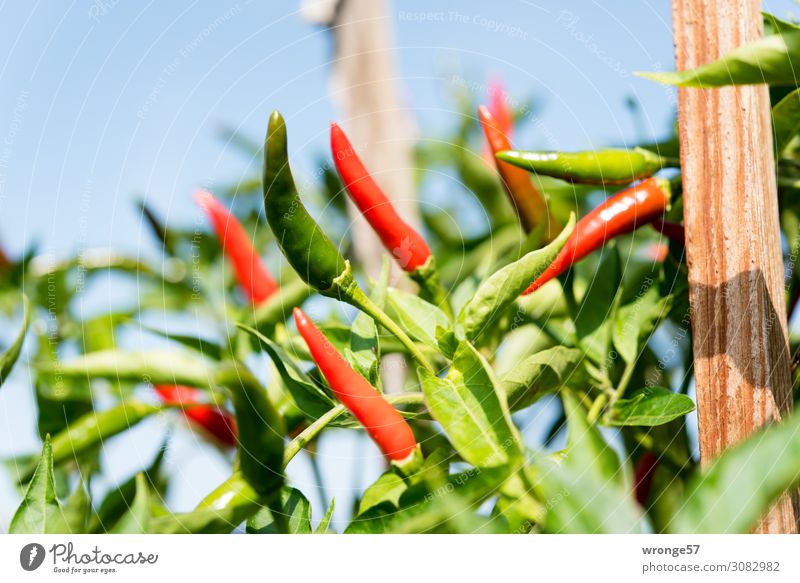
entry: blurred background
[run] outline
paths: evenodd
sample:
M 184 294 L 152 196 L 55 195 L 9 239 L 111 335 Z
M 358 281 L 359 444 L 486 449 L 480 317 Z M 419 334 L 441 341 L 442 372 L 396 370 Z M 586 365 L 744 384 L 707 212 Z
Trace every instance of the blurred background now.
M 254 204 L 247 185 L 257 178 L 262 161 L 257 151 L 271 109 L 280 109 L 287 121 L 295 174 L 301 188 L 315 189 L 328 158 L 328 126 L 335 119 L 358 127 L 358 102 L 346 80 L 355 73 L 342 66 L 342 51 L 357 54 L 365 30 L 374 29 L 374 41 L 385 44 L 391 90 L 399 108 L 394 120 L 409 139 L 450 140 L 468 114 L 463 105 L 489 101 L 490 87 L 502 86 L 511 102 L 525 111 L 514 137 L 518 148 L 567 150 L 658 141 L 670 137 L 675 120 L 675 91 L 636 77 L 633 72 L 674 68 L 670 5 L 667 0 L 631 2 L 423 1 L 375 2 L 374 13 L 365 14 L 354 41 L 336 28 L 342 9 L 333 2 L 132 2 L 97 0 L 71 3 L 7 2 L 0 4 L 0 196 L 0 244 L 8 256 L 19 256 L 34 244 L 39 256 L 57 258 L 108 246 L 145 260 L 158 260 L 162 249 L 144 224 L 137 200 L 144 200 L 169 226 L 207 231 L 205 219 L 192 201 L 193 190 L 202 186 L 224 196 L 231 206 Z M 106 489 L 149 463 L 170 428 L 173 438 L 166 462 L 173 481 L 167 501 L 174 510 L 188 510 L 229 474 L 227 455 L 178 425 L 178 417 L 159 416 L 106 444 L 103 456 L 105 482 L 92 487 Z M 327 499 L 335 495 L 339 522 L 348 515 L 354 496 L 383 470 L 379 452 L 355 431 L 336 430 L 321 440 L 318 460 Z M 0 390 L 0 458 L 8 459 L 39 450 L 30 372 L 23 365 Z M 109 275 L 84 289 L 76 307 L 86 316 L 125 305 L 137 282 Z M 290 480 L 319 508 L 325 506 L 307 457 L 301 455 L 289 467 Z M 430 176 L 419 204 L 453 204 L 453 177 Z M 0 476 L 0 525 L 5 528 L 20 498 L 10 477 Z M 794 2 L 765 1 L 764 9 L 784 17 L 795 14 Z M 16 330 L 15 319 L 3 317 L 2 341 L 8 341 Z M 536 411 L 524 426 L 536 434 Z

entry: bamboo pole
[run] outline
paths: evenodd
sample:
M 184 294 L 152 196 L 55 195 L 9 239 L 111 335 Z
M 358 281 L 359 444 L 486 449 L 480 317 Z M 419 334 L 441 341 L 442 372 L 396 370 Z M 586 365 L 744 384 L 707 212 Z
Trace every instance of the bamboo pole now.
M 790 365 L 768 90 L 764 84 L 714 89 L 681 88 L 678 93 L 679 123 L 695 371 L 698 410 L 700 453 L 704 463 L 765 424 L 779 419 L 792 408 Z M 763 35 L 759 0 L 672 0 L 677 69 L 689 69 L 717 59 L 730 50 Z M 767 533 L 797 532 L 795 512 L 790 496 L 783 496 L 765 516 L 757 531 Z

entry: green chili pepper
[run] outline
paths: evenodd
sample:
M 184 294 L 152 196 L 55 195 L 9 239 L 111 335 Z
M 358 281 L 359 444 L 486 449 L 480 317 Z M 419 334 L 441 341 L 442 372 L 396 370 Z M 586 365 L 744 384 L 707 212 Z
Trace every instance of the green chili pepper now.
M 610 149 L 582 152 L 545 152 L 508 150 L 497 153 L 498 159 L 536 173 L 576 183 L 619 185 L 649 177 L 662 168 L 672 164 L 672 162 L 648 150 L 636 148 L 632 150 L 618 149 Z
M 234 407 L 239 437 L 239 456 L 242 473 L 247 481 L 260 496 L 279 495 L 283 480 L 283 457 L 285 428 L 283 421 L 267 397 L 266 391 L 252 374 L 242 366 L 230 362 L 222 365 L 216 377 L 216 381 L 230 390 Z
M 334 280 L 345 272 L 346 267 L 344 258 L 308 212 L 299 197 L 289 165 L 285 122 L 279 112 L 274 111 L 270 117 L 265 147 L 265 158 L 263 187 L 267 220 L 283 253 L 296 272 L 309 284 L 324 293 L 334 287 Z

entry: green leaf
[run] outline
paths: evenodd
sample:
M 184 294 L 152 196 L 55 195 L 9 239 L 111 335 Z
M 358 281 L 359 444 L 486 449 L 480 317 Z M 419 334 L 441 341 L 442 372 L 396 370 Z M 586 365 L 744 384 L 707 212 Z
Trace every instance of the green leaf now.
M 373 318 L 364 312 L 360 311 L 351 325 L 349 345 L 345 353 L 346 358 L 353 368 L 360 374 L 373 386 L 380 389 L 380 376 L 379 372 L 380 352 L 377 327 Z M 384 257 L 383 267 L 378 283 L 374 285 L 369 298 L 380 308 L 384 308 L 387 287 L 390 270 L 390 265 L 388 257 Z
M 565 386 L 580 386 L 586 379 L 585 371 L 581 366 L 584 356 L 580 350 L 559 346 L 550 348 L 529 356 L 517 364 L 518 365 L 500 378 L 500 387 L 505 394 L 511 410 L 517 410 L 528 406 L 545 394 L 551 393 Z
M 398 475 L 392 471 L 388 471 L 380 476 L 377 480 L 364 491 L 358 509 L 358 515 L 362 514 L 374 507 L 384 503 L 389 503 L 396 507 L 398 505 L 400 497 L 409 485 Z
M 128 510 L 135 499 L 137 488 L 137 473 L 106 494 L 95 513 L 91 516 L 87 532 L 94 533 L 104 533 L 109 531 Z M 149 467 L 144 471 L 144 475 L 151 489 L 161 497 L 165 494 L 167 484 L 165 478 L 162 474 L 162 469 L 167 449 L 167 443 L 165 440 Z
M 207 358 L 217 361 L 223 359 L 223 348 L 218 344 L 208 340 L 196 336 L 176 334 L 145 325 L 137 321 L 136 326 L 138 329 L 143 330 L 175 342 Z
M 413 294 L 394 288 L 389 288 L 387 294 L 387 301 L 389 313 L 413 339 L 433 348 L 437 348 L 436 333 L 437 327 L 448 331 L 451 326 L 449 319 L 439 307 L 432 304 Z
M 311 521 L 311 505 L 305 496 L 296 488 L 285 487 L 281 493 L 282 509 L 288 523 L 288 534 L 312 534 Z M 267 508 L 263 508 L 247 520 L 246 532 L 254 534 L 274 534 L 278 533 L 271 511 Z
M 67 500 L 63 507 L 64 517 L 67 527 L 68 532 L 72 534 L 82 534 L 87 533 L 87 526 L 91 510 L 91 499 L 88 489 L 81 476 L 78 481 L 72 494 Z
M 778 156 L 784 151 L 791 141 L 800 131 L 800 89 L 795 89 L 787 95 L 772 108 L 772 116 L 774 132 L 774 139 Z
M 76 324 L 76 334 L 82 341 L 82 352 L 89 353 L 109 349 L 116 348 L 116 344 L 117 335 L 116 331 L 119 326 L 130 321 L 132 315 L 130 311 L 122 311 L 118 312 L 106 312 L 91 318 L 85 319 Z
M 222 514 L 215 510 L 196 510 L 185 513 L 171 513 L 151 518 L 150 523 L 150 534 L 227 534 L 231 532 L 238 526 L 255 510 L 251 508 L 246 508 L 244 513 L 238 514 L 242 509 L 236 508 L 231 510 L 231 514 Z
M 292 358 L 277 344 L 253 328 L 240 324 L 236 326 L 246 331 L 258 340 L 272 361 L 283 383 L 300 410 L 309 418 L 316 419 L 332 408 L 335 404 L 329 395 L 324 392 L 316 383 L 296 366 Z
M 654 426 L 661 425 L 687 414 L 695 410 L 695 405 L 691 398 L 686 395 L 674 393 L 664 387 L 648 387 L 640 390 L 627 399 L 619 399 L 610 410 L 604 420 L 605 424 L 615 426 Z
M 403 533 L 476 533 L 497 531 L 497 519 L 474 514 L 480 505 L 493 494 L 506 475 L 505 469 L 473 469 L 447 476 L 440 480 L 429 480 L 414 486 L 402 495 L 397 508 L 389 502 L 375 506 L 353 520 L 346 529 L 345 533 L 360 534 Z
M 800 31 L 800 27 L 795 23 L 781 19 L 774 15 L 766 12 L 762 12 L 764 27 L 764 35 L 766 36 L 774 34 L 794 32 Z
M 566 391 L 562 396 L 567 418 L 569 437 L 567 451 L 558 462 L 543 460 L 537 464 L 537 474 L 542 497 L 547 511 L 544 527 L 546 532 L 557 533 L 640 533 L 642 528 L 641 515 L 624 483 L 620 462 L 616 454 L 603 439 L 596 427 L 587 423 L 585 410 Z
M 335 508 L 335 498 L 332 498 L 330 504 L 327 509 L 324 516 L 317 527 L 314 531 L 315 534 L 327 534 L 329 531 L 331 522 Z
M 9 534 L 58 534 L 69 533 L 69 528 L 66 522 L 63 509 L 57 498 L 53 469 L 53 458 L 51 442 L 49 436 L 47 436 L 35 471 L 21 503 L 13 517 L 9 529 Z
M 568 433 L 568 440 L 564 460 L 577 468 L 582 468 L 593 473 L 600 480 L 622 484 L 624 476 L 618 455 L 607 443 L 596 426 L 590 423 L 587 418 L 587 411 L 581 406 L 570 392 L 566 391 L 561 394 L 565 414 Z
M 114 526 L 111 532 L 118 534 L 145 534 L 149 532 L 150 512 L 150 491 L 147 479 L 143 473 L 138 473 L 135 478 L 136 488 L 136 492 L 135 497 L 131 506 L 118 522 Z
M 621 270 L 619 253 L 615 243 L 610 243 L 602 249 L 600 261 L 594 273 L 587 290 L 573 314 L 573 319 L 579 344 L 590 359 L 606 370 L 611 342 L 612 328 L 620 295 Z
M 471 344 L 462 341 L 456 350 L 450 370 L 445 378 L 440 378 L 426 371 L 420 371 L 423 392 L 432 415 L 443 427 L 454 447 L 465 460 L 480 468 L 504 466 L 520 456 L 518 436 L 511 420 L 504 396 L 499 392 L 491 369 L 483 358 Z
M 642 524 L 641 515 L 633 500 L 624 489 L 612 482 L 599 480 L 597 476 L 574 465 L 559 465 L 553 462 L 543 461 L 536 465 L 540 478 L 544 503 L 548 510 L 544 526 L 545 533 L 574 534 L 642 534 Z
M 211 363 L 185 352 L 146 351 L 105 350 L 84 355 L 58 365 L 40 364 L 40 369 L 55 373 L 67 378 L 100 378 L 117 381 L 148 382 L 154 384 L 179 384 L 200 387 L 208 387 L 213 377 L 214 369 Z
M 651 280 L 632 302 L 620 307 L 617 311 L 612 334 L 613 343 L 617 351 L 626 363 L 633 363 L 638 358 L 642 340 L 646 340 L 655 328 L 660 319 L 667 316 L 672 296 L 662 297 L 655 282 Z
M 569 221 L 557 238 L 544 248 L 529 253 L 519 260 L 504 267 L 493 274 L 481 284 L 470 301 L 462 308 L 458 318 L 465 337 L 469 340 L 473 340 L 489 329 L 496 318 L 503 314 L 529 285 L 541 275 L 557 255 L 571 235 L 575 225 L 575 216 L 571 215 Z
M 741 85 L 766 83 L 772 85 L 787 85 L 796 86 L 800 67 L 800 31 L 781 30 L 778 34 L 770 35 L 731 50 L 720 59 L 690 70 L 673 72 L 637 73 L 643 77 L 652 79 L 661 83 L 687 87 L 718 87 L 728 85 Z
M 151 518 L 150 531 L 156 534 L 182 534 L 186 533 L 209 534 L 223 534 L 231 532 L 244 521 L 258 511 L 262 506 L 259 496 L 241 473 L 236 471 L 217 488 L 204 498 L 192 512 L 168 514 Z
M 800 415 L 795 413 L 783 422 L 771 425 L 729 449 L 695 474 L 688 485 L 684 504 L 670 526 L 671 531 L 677 533 L 746 533 L 751 531 L 763 515 L 781 494 L 800 484 Z
M 22 326 L 14 341 L 7 351 L 0 356 L 0 387 L 4 383 L 18 359 L 21 351 L 30 322 L 30 303 L 27 296 L 23 295 L 23 321 Z

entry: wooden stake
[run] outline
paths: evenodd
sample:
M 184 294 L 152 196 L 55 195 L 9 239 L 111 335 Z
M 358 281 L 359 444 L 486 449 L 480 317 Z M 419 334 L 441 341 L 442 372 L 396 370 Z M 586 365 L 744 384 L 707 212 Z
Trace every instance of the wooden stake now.
M 768 89 L 763 85 L 710 89 L 680 89 L 678 93 L 681 154 L 693 338 L 701 458 L 704 463 L 766 423 L 779 419 L 792 408 L 789 353 Z M 689 69 L 717 59 L 730 50 L 763 35 L 759 0 L 672 0 L 677 69 Z M 763 519 L 758 532 L 789 533 L 798 530 L 791 498 L 785 495 Z

